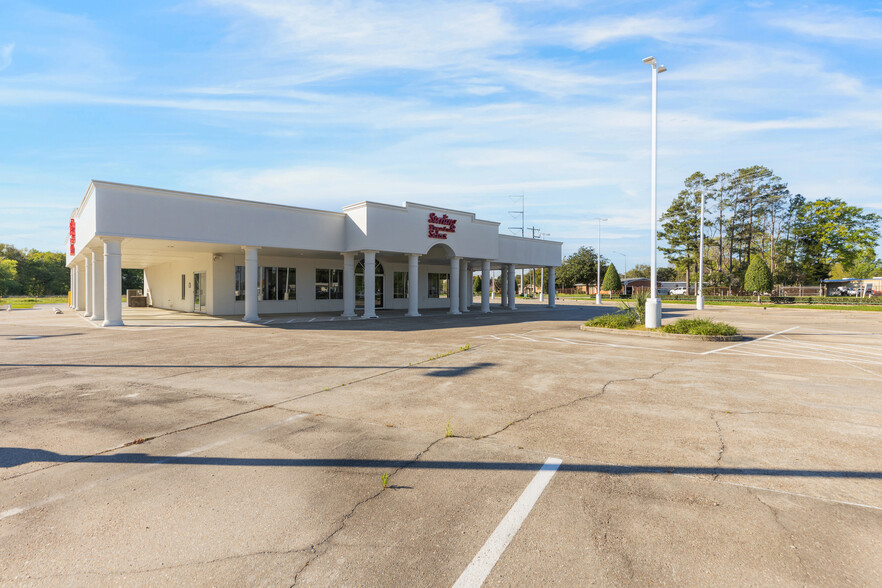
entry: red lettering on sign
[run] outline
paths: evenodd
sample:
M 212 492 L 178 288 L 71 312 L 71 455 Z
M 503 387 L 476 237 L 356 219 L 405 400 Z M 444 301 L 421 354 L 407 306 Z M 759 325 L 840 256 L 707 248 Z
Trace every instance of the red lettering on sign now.
M 70 254 L 75 256 L 76 229 L 75 219 L 70 219 L 69 226 L 69 232 Z
M 430 213 L 428 220 L 428 237 L 438 239 L 447 239 L 447 233 L 454 233 L 457 220 L 450 218 L 445 214 L 440 217 L 434 213 Z

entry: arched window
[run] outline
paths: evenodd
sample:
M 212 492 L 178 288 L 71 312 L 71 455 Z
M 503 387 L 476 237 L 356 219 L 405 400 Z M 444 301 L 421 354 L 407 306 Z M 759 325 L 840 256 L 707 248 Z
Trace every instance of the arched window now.
M 355 274 L 360 275 L 364 275 L 364 260 L 360 260 L 356 265 L 355 270 Z M 382 266 L 379 261 L 375 261 L 375 275 L 378 276 L 384 275 L 384 271 Z

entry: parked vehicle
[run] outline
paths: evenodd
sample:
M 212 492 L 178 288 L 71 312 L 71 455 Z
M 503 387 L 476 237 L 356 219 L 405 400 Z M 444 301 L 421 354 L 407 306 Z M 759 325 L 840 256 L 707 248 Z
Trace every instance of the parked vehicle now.
M 687 289 L 684 287 L 677 287 L 670 290 L 670 294 L 673 295 L 683 295 L 687 294 Z

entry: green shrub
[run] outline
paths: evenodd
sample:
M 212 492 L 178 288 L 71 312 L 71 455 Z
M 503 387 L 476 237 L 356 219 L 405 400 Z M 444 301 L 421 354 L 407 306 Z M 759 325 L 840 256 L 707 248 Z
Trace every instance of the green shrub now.
M 595 327 L 621 329 L 628 329 L 637 326 L 637 318 L 633 312 L 619 312 L 614 314 L 609 314 L 596 317 L 586 322 L 585 325 L 591 327 Z
M 738 331 L 735 327 L 725 323 L 702 319 L 680 319 L 671 324 L 662 326 L 660 330 L 667 333 L 715 336 L 726 336 L 737 335 Z
M 620 300 L 620 305 L 623 311 L 633 316 L 636 323 L 645 324 L 645 313 L 647 294 L 645 291 L 640 291 L 635 294 L 634 298 L 635 302 L 635 307 L 630 306 L 627 302 Z

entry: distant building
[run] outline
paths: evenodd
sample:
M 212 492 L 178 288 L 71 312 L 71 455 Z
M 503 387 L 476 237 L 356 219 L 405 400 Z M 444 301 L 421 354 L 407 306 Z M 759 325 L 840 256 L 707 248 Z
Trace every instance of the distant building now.
M 876 296 L 882 294 L 882 276 L 864 279 L 854 278 L 830 279 L 821 280 L 821 294 L 827 296 L 849 295 L 857 297 Z

